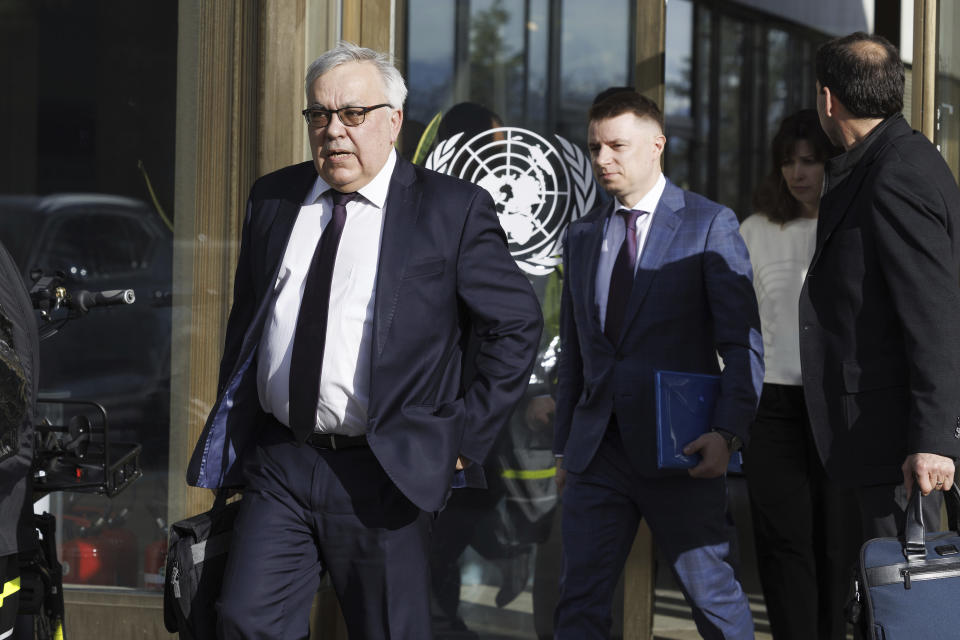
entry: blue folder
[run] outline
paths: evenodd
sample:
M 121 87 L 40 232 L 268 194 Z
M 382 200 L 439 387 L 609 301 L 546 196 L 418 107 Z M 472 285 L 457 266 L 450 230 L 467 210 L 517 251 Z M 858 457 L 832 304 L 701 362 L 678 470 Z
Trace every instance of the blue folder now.
M 720 387 L 720 377 L 715 375 L 666 371 L 655 371 L 655 380 L 658 468 L 665 469 L 671 468 L 675 469 L 692 468 L 700 462 L 700 454 L 686 455 L 681 452 L 685 446 L 713 428 L 713 414 Z M 741 472 L 742 453 L 737 451 L 730 458 L 728 472 Z

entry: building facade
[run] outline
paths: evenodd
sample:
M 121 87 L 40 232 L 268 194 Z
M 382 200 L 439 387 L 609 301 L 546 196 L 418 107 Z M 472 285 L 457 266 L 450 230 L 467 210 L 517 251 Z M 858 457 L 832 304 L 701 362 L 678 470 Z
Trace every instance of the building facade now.
M 767 171 L 769 140 L 784 115 L 815 104 L 812 56 L 820 42 L 856 30 L 881 33 L 898 45 L 908 66 L 907 118 L 937 143 L 956 176 L 960 170 L 960 52 L 951 35 L 960 25 L 960 14 L 952 2 L 932 0 L 598 0 L 588 3 L 571 0 L 192 0 L 134 3 L 111 0 L 0 0 L 3 97 L 0 118 L 6 143 L 0 151 L 0 240 L 21 257 L 25 272 L 63 270 L 68 288 L 136 288 L 137 301 L 132 308 L 95 310 L 44 342 L 41 378 L 51 421 L 64 418 L 65 400 L 94 401 L 106 406 L 112 438 L 139 443 L 143 477 L 113 497 L 73 491 L 53 493 L 41 506 L 57 515 L 61 557 L 66 563 L 67 630 L 71 638 L 163 638 L 160 560 L 167 524 L 210 507 L 212 495 L 184 485 L 186 462 L 213 401 L 247 191 L 257 176 L 310 157 L 302 117 L 304 72 L 310 61 L 341 39 L 393 53 L 410 86 L 399 151 L 414 157 L 430 122 L 461 102 L 479 103 L 496 114 L 503 126 L 538 137 L 576 159 L 585 153 L 586 111 L 595 93 L 610 86 L 632 86 L 660 102 L 666 117 L 665 173 L 675 182 L 731 206 L 741 218 L 750 214 L 752 190 Z M 437 637 L 465 637 L 461 624 L 484 638 L 549 638 L 559 564 L 558 500 L 552 490 L 549 406 L 558 306 L 555 232 L 527 272 L 543 303 L 547 331 L 531 389 L 488 465 L 498 479 L 493 492 L 463 502 L 461 515 L 478 526 L 442 539 L 435 572 L 452 571 L 436 590 Z M 626 571 L 615 628 L 626 639 L 650 637 L 653 552 L 642 531 Z M 345 637 L 331 592 L 319 593 L 314 613 L 316 638 Z M 557 229 L 591 202 L 589 178 L 565 177 L 582 195 L 566 200 Z M 26 229 L 12 213 L 15 202 L 41 211 Z M 518 252 L 531 235 L 507 230 Z

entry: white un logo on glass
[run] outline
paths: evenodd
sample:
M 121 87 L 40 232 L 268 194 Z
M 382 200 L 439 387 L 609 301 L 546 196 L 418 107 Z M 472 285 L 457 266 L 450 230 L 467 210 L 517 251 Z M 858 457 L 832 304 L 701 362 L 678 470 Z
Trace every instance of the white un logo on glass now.
M 532 275 L 542 276 L 550 274 L 561 261 L 562 233 L 568 223 L 589 211 L 597 197 L 589 160 L 576 146 L 559 136 L 554 136 L 556 145 L 528 130 L 510 127 L 487 130 L 460 144 L 463 134 L 457 134 L 439 143 L 424 164 L 428 168 L 467 180 L 484 188 L 493 197 L 501 225 L 506 233 L 512 255 L 521 269 Z

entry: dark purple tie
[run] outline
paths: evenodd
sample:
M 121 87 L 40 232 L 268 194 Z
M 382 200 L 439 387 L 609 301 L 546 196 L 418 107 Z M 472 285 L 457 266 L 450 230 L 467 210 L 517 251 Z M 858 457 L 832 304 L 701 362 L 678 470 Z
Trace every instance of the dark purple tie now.
M 611 273 L 604 328 L 604 333 L 612 344 L 616 344 L 619 338 L 634 279 L 634 273 L 637 255 L 637 246 L 636 223 L 638 217 L 647 212 L 636 210 L 620 209 L 617 213 L 623 217 L 626 227 L 626 232 Z
M 333 202 L 333 212 L 332 219 L 323 230 L 315 251 L 305 280 L 302 299 L 296 325 L 291 356 L 289 387 L 289 422 L 298 442 L 304 441 L 315 429 L 320 377 L 324 352 L 331 281 L 338 247 L 346 216 L 346 204 L 356 197 L 357 193 L 346 193 L 330 190 Z

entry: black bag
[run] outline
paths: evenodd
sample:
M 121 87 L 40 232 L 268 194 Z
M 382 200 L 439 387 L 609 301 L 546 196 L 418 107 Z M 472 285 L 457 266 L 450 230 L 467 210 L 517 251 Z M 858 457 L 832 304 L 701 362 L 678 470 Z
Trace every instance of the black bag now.
M 164 597 L 164 621 L 167 630 L 172 633 L 179 632 L 180 640 L 207 640 L 216 638 L 217 617 L 215 604 L 221 590 L 233 525 L 240 506 L 240 500 L 225 505 L 225 491 L 220 491 L 211 510 L 175 523 L 171 526 L 166 565 Z
M 955 483 L 949 492 L 944 492 L 951 531 L 927 533 L 924 526 L 921 506 L 923 498 L 917 489 L 907 504 L 904 538 L 877 538 L 869 540 L 862 546 L 858 570 L 854 578 L 852 607 L 855 612 L 865 600 L 871 637 L 881 640 L 955 638 L 960 634 L 960 521 L 960 490 Z

